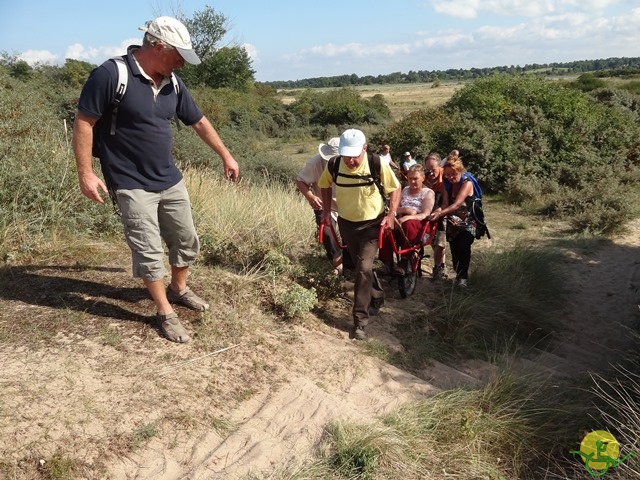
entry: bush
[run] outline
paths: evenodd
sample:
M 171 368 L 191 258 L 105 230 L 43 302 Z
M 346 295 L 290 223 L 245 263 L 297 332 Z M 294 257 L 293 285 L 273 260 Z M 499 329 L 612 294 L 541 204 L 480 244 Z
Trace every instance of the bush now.
M 515 175 L 531 175 L 543 179 L 555 179 L 562 186 L 572 179 L 561 177 L 567 169 L 576 171 L 615 159 L 616 167 L 626 168 L 625 158 L 640 132 L 632 114 L 627 110 L 610 107 L 594 101 L 591 96 L 533 76 L 516 77 L 496 76 L 475 81 L 457 92 L 443 108 L 460 112 L 459 122 L 453 123 L 449 133 L 454 143 L 465 155 L 467 165 L 491 191 L 503 191 L 508 180 Z M 564 165 L 568 168 L 561 172 L 558 165 Z
M 294 283 L 285 287 L 281 287 L 276 289 L 273 294 L 273 300 L 275 309 L 289 319 L 299 317 L 306 313 L 310 312 L 317 304 L 317 297 L 315 288 L 307 289 L 298 284 Z
M 120 223 L 108 199 L 104 206 L 90 201 L 80 193 L 71 146 L 70 124 L 65 125 L 60 114 L 35 83 L 25 84 L 0 74 L 0 83 L 6 93 L 0 97 L 0 136 L 3 140 L 0 144 L 0 183 L 0 231 L 5 233 L 0 238 L 0 246 L 11 249 L 19 245 L 23 248 L 32 243 L 30 238 L 61 231 L 86 232 L 95 235 L 111 234 L 120 230 Z
M 368 100 L 363 99 L 357 91 L 351 88 L 341 88 L 324 92 L 320 92 L 313 90 L 305 90 L 289 107 L 289 111 L 295 115 L 300 124 L 327 125 L 355 125 L 367 123 L 372 124 L 380 124 L 389 120 L 391 116 L 390 111 L 384 100 L 383 96 L 377 95 Z

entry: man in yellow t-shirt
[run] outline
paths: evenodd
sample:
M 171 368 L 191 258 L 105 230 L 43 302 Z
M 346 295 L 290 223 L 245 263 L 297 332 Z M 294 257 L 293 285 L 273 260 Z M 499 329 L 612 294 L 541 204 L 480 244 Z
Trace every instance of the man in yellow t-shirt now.
M 394 229 L 395 216 L 400 200 L 400 184 L 389 165 L 377 159 L 380 169 L 380 180 L 385 192 L 389 197 L 389 210 L 385 211 L 385 202 L 376 184 L 373 180 L 369 166 L 366 138 L 362 131 L 355 129 L 347 129 L 340 137 L 338 152 L 340 156 L 335 159 L 338 164 L 338 172 L 335 182 L 332 173 L 326 167 L 318 183 L 324 204 L 330 204 L 332 192 L 331 185 L 335 183 L 335 193 L 338 216 L 338 224 L 341 235 L 355 264 L 354 304 L 353 309 L 354 328 L 350 337 L 360 340 L 366 340 L 365 328 L 368 323 L 370 315 L 375 315 L 384 302 L 384 293 L 373 270 L 373 264 L 378 252 L 378 237 L 380 226 L 384 225 L 390 230 Z M 323 219 L 328 225 L 331 220 L 330 211 L 324 210 Z

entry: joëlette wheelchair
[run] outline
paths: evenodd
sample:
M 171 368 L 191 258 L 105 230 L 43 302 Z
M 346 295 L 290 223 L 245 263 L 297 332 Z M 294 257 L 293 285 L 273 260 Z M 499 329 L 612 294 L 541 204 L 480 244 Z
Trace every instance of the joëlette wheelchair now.
M 422 275 L 421 262 L 423 258 L 431 256 L 425 253 L 425 248 L 431 244 L 437 232 L 438 222 L 425 221 L 420 231 L 417 242 L 409 242 L 404 233 L 397 219 L 396 224 L 399 233 L 403 238 L 407 247 L 401 248 L 396 241 L 395 237 L 391 231 L 386 229 L 384 225 L 380 226 L 378 241 L 379 248 L 383 248 L 383 243 L 386 239 L 390 243 L 398 265 L 400 266 L 404 273 L 402 274 L 393 272 L 398 282 L 398 287 L 401 298 L 406 298 L 414 293 L 418 277 Z M 325 233 L 325 228 L 329 228 L 329 234 L 332 235 L 336 243 L 345 251 L 347 245 L 342 245 L 333 226 L 323 221 L 320 226 L 318 240 L 322 244 Z

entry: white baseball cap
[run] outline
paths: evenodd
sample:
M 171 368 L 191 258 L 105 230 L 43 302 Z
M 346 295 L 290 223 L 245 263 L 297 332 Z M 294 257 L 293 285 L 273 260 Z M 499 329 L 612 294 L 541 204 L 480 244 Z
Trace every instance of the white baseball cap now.
M 174 18 L 163 16 L 147 22 L 145 27 L 139 27 L 139 29 L 176 48 L 184 60 L 190 64 L 197 65 L 202 62 L 193 49 L 189 34 L 186 28 L 181 22 Z
M 362 131 L 355 129 L 348 129 L 340 135 L 339 144 L 339 153 L 341 156 L 352 157 L 358 157 L 362 152 L 363 148 L 366 143 L 366 139 L 364 134 Z

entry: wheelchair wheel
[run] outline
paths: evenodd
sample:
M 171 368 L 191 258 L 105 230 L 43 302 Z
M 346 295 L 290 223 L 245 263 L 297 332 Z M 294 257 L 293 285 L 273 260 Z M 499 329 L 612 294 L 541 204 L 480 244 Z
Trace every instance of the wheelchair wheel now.
M 398 279 L 399 291 L 401 298 L 406 298 L 412 294 L 415 290 L 417 279 L 417 271 L 407 273 L 403 276 Z
M 413 252 L 410 259 L 403 261 L 404 275 L 398 278 L 398 285 L 401 298 L 406 298 L 414 293 L 420 268 L 419 267 L 419 257 L 417 253 Z

